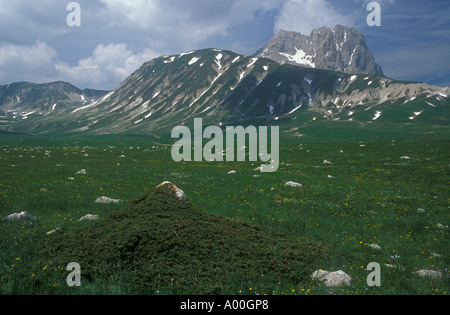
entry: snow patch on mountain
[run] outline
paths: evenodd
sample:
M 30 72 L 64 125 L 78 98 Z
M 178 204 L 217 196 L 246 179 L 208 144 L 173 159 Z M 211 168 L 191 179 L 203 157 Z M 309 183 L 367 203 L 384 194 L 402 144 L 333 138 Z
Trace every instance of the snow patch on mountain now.
M 297 63 L 302 65 L 306 65 L 310 67 L 315 68 L 316 66 L 313 61 L 314 57 L 307 54 L 301 49 L 297 49 L 297 47 L 295 47 L 296 51 L 297 52 L 293 55 L 281 52 L 279 54 L 284 56 L 288 58 L 290 60 L 289 61 Z
M 194 64 L 199 60 L 201 59 L 198 57 L 193 57 L 188 63 L 188 65 L 193 65 Z
M 374 121 L 381 117 L 382 112 L 378 111 L 375 113 L 375 114 L 374 118 L 372 120 Z

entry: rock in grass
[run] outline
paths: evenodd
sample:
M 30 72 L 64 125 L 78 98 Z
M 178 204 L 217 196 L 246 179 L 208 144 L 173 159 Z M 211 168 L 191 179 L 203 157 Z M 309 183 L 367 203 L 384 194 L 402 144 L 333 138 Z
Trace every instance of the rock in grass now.
M 284 184 L 286 185 L 284 186 L 289 187 L 298 188 L 302 188 L 303 186 L 302 184 L 291 181 L 288 182 Z
M 119 202 L 119 200 L 110 198 L 108 197 L 103 196 L 101 197 L 97 199 L 96 199 L 95 203 L 108 204 L 113 203 L 118 204 Z
M 448 229 L 448 226 L 446 226 L 440 223 L 439 223 L 435 226 L 439 229 L 444 230 Z
M 175 194 L 178 199 L 179 200 L 183 202 L 188 202 L 188 200 L 184 192 L 172 183 L 168 181 L 166 181 L 157 186 L 157 188 L 168 188 L 171 192 Z
M 85 169 L 84 169 L 83 169 L 79 171 L 75 174 L 86 175 L 87 173 Z
M 29 222 L 31 223 L 36 220 L 36 217 L 27 212 L 19 212 L 21 213 L 16 213 L 8 215 L 5 219 L 6 221 L 13 222 L 21 221 L 22 222 Z
M 379 245 L 375 244 L 369 244 L 368 247 L 372 247 L 370 248 L 377 250 L 381 250 L 381 247 Z
M 231 170 L 233 171 L 228 172 L 228 175 L 233 175 L 237 173 L 235 170 Z
M 95 221 L 99 219 L 99 216 L 97 215 L 88 214 L 79 219 L 79 221 Z
M 335 287 L 345 285 L 350 285 L 353 280 L 350 276 L 343 271 L 341 270 L 334 272 L 330 272 L 323 270 L 316 270 L 311 276 L 312 279 L 323 281 L 327 287 Z
M 46 235 L 50 235 L 55 233 L 61 228 L 57 228 L 55 229 L 54 229 L 46 233 Z
M 416 272 L 417 275 L 421 277 L 428 277 L 436 279 L 438 279 L 442 278 L 442 273 L 438 271 L 434 270 L 430 270 L 426 269 L 427 270 L 420 270 Z

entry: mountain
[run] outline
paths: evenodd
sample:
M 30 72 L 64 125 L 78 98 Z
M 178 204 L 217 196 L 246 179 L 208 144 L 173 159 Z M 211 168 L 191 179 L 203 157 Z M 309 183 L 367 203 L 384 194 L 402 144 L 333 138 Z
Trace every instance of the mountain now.
M 81 106 L 96 100 L 108 92 L 89 89 L 82 90 L 68 83 L 59 81 L 57 82 L 39 84 L 24 82 L 13 83 L 8 85 L 0 86 L 0 129 L 13 126 L 18 123 L 20 125 L 27 125 L 24 121 L 35 121 L 38 116 L 54 118 L 67 110 L 74 109 Z
M 105 94 L 93 101 L 70 103 L 55 114 L 51 103 L 55 101 L 48 96 L 44 96 L 42 115 L 25 113 L 15 119 L 20 121 L 7 125 L 4 131 L 25 132 L 36 134 L 148 134 L 156 135 L 167 134 L 175 127 L 181 125 L 191 125 L 194 118 L 204 118 L 204 125 L 232 126 L 251 124 L 271 125 L 288 123 L 297 125 L 314 124 L 321 121 L 351 121 L 373 124 L 388 122 L 404 124 L 429 124 L 440 125 L 449 123 L 450 88 L 442 88 L 416 82 L 403 82 L 372 74 L 349 74 L 335 71 L 303 67 L 286 63 L 280 64 L 266 58 L 239 55 L 230 51 L 214 49 L 202 49 L 181 54 L 156 58 L 144 64 L 124 81 L 118 88 Z M 17 111 L 0 114 L 9 118 Z M 60 103 L 56 102 L 55 112 Z M 26 101 L 18 95 L 22 103 Z
M 445 123 L 449 120 L 448 110 L 450 89 L 431 86 L 423 83 L 402 82 L 376 75 L 365 75 L 349 74 L 333 71 L 301 67 L 288 64 L 281 65 L 265 58 L 244 56 L 228 51 L 213 49 L 204 49 L 177 55 L 160 57 L 146 63 L 122 83 L 118 88 L 99 100 L 68 113 L 68 120 L 80 122 L 74 131 L 96 134 L 123 133 L 148 134 L 162 131 L 167 132 L 179 125 L 192 123 L 194 117 L 202 117 L 205 123 L 216 125 L 235 125 L 263 117 L 271 123 L 276 123 L 280 118 L 293 119 L 299 117 L 304 121 L 327 120 L 357 120 L 370 122 L 379 121 Z
M 264 57 L 275 61 L 280 64 L 287 63 L 295 64 L 320 69 L 332 70 L 345 73 L 358 74 L 374 74 L 383 76 L 383 69 L 376 63 L 373 55 L 367 46 L 364 36 L 359 32 L 353 28 L 337 25 L 332 29 L 325 27 L 314 29 L 309 36 L 304 35 L 300 33 L 281 30 L 261 49 L 256 54 L 257 57 Z

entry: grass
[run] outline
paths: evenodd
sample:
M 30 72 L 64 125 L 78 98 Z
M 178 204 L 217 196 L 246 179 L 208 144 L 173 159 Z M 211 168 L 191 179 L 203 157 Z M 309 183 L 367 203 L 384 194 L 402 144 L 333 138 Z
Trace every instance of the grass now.
M 260 164 L 250 162 L 220 163 L 174 163 L 170 157 L 170 148 L 143 137 L 39 138 L 7 135 L 0 140 L 0 219 L 14 212 L 28 211 L 39 219 L 30 225 L 10 224 L 0 221 L 0 293 L 5 294 L 35 294 L 44 293 L 75 294 L 193 294 L 198 293 L 223 294 L 448 294 L 449 286 L 449 167 L 450 147 L 446 132 L 427 136 L 403 133 L 390 137 L 389 132 L 371 134 L 367 129 L 359 138 L 347 130 L 339 137 L 339 130 L 323 129 L 322 133 L 309 129 L 304 130 L 305 136 L 282 138 L 280 151 L 281 165 L 277 173 L 259 173 L 252 170 Z M 138 196 L 166 180 L 171 181 L 185 191 L 195 209 L 196 217 L 205 216 L 211 224 L 230 220 L 239 226 L 239 232 L 259 230 L 263 238 L 285 244 L 302 238 L 320 246 L 309 247 L 304 254 L 314 258 L 298 269 L 289 270 L 278 280 L 266 270 L 266 277 L 245 279 L 236 274 L 225 277 L 206 268 L 201 279 L 174 277 L 170 274 L 184 275 L 189 261 L 186 257 L 180 258 L 180 264 L 155 268 L 133 267 L 118 263 L 121 268 L 110 268 L 116 263 L 104 257 L 108 265 L 97 278 L 85 270 L 82 288 L 69 288 L 65 284 L 67 257 L 61 256 L 60 264 L 50 264 L 44 254 L 47 242 L 53 238 L 45 233 L 60 227 L 68 235 L 67 244 L 75 244 L 81 235 L 93 240 L 94 226 L 104 226 L 129 210 Z M 351 286 L 332 289 L 303 277 L 290 281 L 295 272 L 310 272 L 313 268 L 346 271 L 354 280 Z M 366 279 L 369 274 L 366 268 L 371 261 L 381 264 L 381 287 L 368 287 Z M 147 290 L 138 290 L 138 282 L 129 281 L 130 270 L 147 270 L 147 280 L 156 284 Z M 443 275 L 442 279 L 420 278 L 414 272 L 421 269 L 440 270 Z M 122 200 L 119 205 L 101 205 L 94 202 L 100 195 Z M 82 223 L 77 220 L 87 213 L 100 215 L 97 223 Z M 197 235 L 196 242 L 205 239 L 207 231 L 190 230 L 185 226 L 187 235 Z M 84 260 L 95 260 L 94 246 L 86 246 Z M 295 181 L 303 184 L 303 189 L 284 188 L 286 181 Z M 254 258 L 263 260 L 265 247 L 259 251 L 252 252 Z M 157 276 L 148 270 L 160 270 L 161 282 L 152 282 Z M 161 261 L 174 259 L 162 249 Z M 226 256 L 211 255 L 212 260 L 218 263 Z M 118 237 L 114 229 L 102 236 Z M 80 169 L 87 169 L 87 175 L 76 175 Z M 370 243 L 380 245 L 380 250 L 369 248 Z M 226 175 L 232 169 L 238 172 L 234 175 Z M 58 250 L 55 246 L 53 254 L 57 258 Z M 323 164 L 324 159 L 331 161 L 330 165 Z M 239 234 L 243 243 L 248 239 Z M 170 236 L 172 240 L 178 239 L 175 234 Z M 412 160 L 400 159 L 408 155 Z M 234 237 L 229 235 L 228 245 Z M 327 253 L 314 256 L 315 252 Z

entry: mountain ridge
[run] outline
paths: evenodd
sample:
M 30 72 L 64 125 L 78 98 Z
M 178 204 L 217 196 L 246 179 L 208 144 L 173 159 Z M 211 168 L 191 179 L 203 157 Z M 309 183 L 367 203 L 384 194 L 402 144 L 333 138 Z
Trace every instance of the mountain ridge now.
M 304 35 L 297 32 L 281 30 L 276 33 L 263 48 L 256 52 L 255 56 L 268 58 L 282 64 L 287 63 L 295 64 L 309 67 L 336 71 L 354 74 L 374 74 L 384 76 L 384 73 L 380 65 L 376 63 L 373 55 L 367 46 L 365 38 L 360 32 L 353 28 L 347 27 L 340 25 L 336 25 L 333 29 L 326 27 L 321 27 L 311 31 L 310 35 Z
M 399 81 L 374 74 L 354 74 L 301 66 L 289 63 L 281 64 L 264 57 L 246 56 L 227 50 L 210 48 L 190 51 L 185 53 L 155 58 L 145 63 L 112 91 L 97 91 L 96 98 L 86 101 L 83 91 L 89 92 L 94 90 L 76 90 L 63 92 L 61 105 L 43 92 L 45 102 L 30 104 L 30 108 L 36 108 L 45 112 L 20 113 L 2 103 L 5 86 L 0 86 L 0 130 L 36 134 L 60 134 L 64 135 L 91 134 L 167 134 L 176 126 L 190 124 L 194 118 L 204 118 L 204 124 L 221 126 L 243 124 L 259 121 L 265 124 L 277 124 L 287 121 L 299 124 L 310 124 L 320 121 L 358 121 L 366 123 L 378 123 L 385 121 L 397 123 L 449 124 L 450 89 L 432 86 L 424 83 Z M 10 92 L 9 100 L 20 96 Z M 65 83 L 57 82 L 52 85 L 61 86 Z
M 95 100 L 104 95 L 106 91 L 90 89 L 86 89 L 82 90 L 67 82 L 61 81 L 55 81 L 48 83 L 16 82 L 6 85 L 0 86 L 0 129 L 6 125 L 13 125 L 18 122 L 27 120 L 33 116 L 49 116 L 56 117 L 67 110 L 78 107 L 82 105 Z

